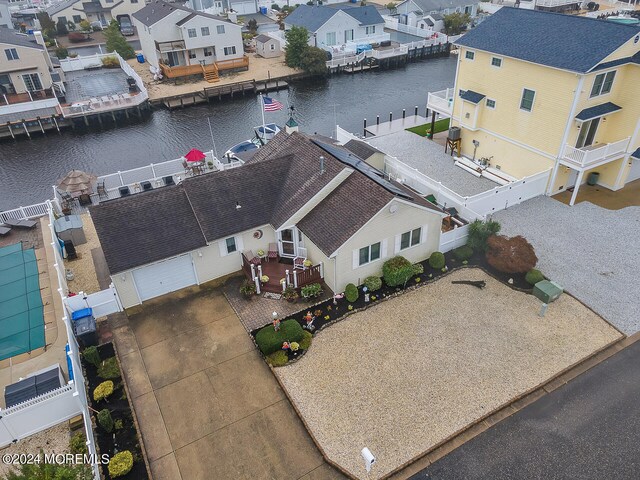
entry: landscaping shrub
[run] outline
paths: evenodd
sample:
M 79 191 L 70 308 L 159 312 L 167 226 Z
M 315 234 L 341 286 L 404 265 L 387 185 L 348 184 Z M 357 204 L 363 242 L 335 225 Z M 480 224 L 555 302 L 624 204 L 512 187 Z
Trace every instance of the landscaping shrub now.
M 345 290 L 345 296 L 348 302 L 352 303 L 358 300 L 359 294 L 358 288 L 354 285 L 354 284 L 350 283 L 346 285 Z
M 467 245 L 475 251 L 485 252 L 487 249 L 487 240 L 490 236 L 495 235 L 499 232 L 501 227 L 499 223 L 494 221 L 482 222 L 480 220 L 476 220 L 470 224 Z
M 303 337 L 299 342 L 300 348 L 304 350 L 305 350 L 309 349 L 312 343 L 312 340 L 313 336 L 310 332 L 305 330 L 303 333 Z
M 118 419 L 114 421 L 114 426 L 115 430 L 121 430 L 123 427 L 123 421 L 122 419 Z
M 68 34 L 68 38 L 71 43 L 79 43 L 87 40 L 87 38 L 85 34 L 78 32 L 71 32 Z
M 474 251 L 473 250 L 469 245 L 464 245 L 453 250 L 453 254 L 455 258 L 459 261 L 463 261 L 468 260 L 472 257 Z
M 239 289 L 241 294 L 247 298 L 249 298 L 256 293 L 256 288 L 255 284 L 251 281 L 247 280 L 245 280 Z
M 508 273 L 524 273 L 530 271 L 536 264 L 538 260 L 533 247 L 523 236 L 509 237 L 497 235 L 493 235 L 487 239 L 487 250 L 486 257 L 487 261 L 492 267 L 501 272 Z
M 67 58 L 69 54 L 67 48 L 63 47 L 57 47 L 55 50 L 55 56 L 59 59 L 65 59 Z
M 72 437 L 70 441 L 70 449 L 71 453 L 76 454 L 87 454 L 88 450 L 85 437 L 83 431 L 77 431 Z
M 367 288 L 369 292 L 374 292 L 378 290 L 382 287 L 382 280 L 380 277 L 374 276 L 370 276 L 365 278 L 363 285 Z
M 267 355 L 267 360 L 269 364 L 274 367 L 284 366 L 288 361 L 288 356 L 286 352 L 282 350 L 280 350 Z
M 306 285 L 301 288 L 301 294 L 303 298 L 308 299 L 314 298 L 320 296 L 323 292 L 322 287 L 320 283 L 314 283 L 312 284 Z
M 89 21 L 85 19 L 86 20 L 82 20 L 79 25 L 80 25 L 80 29 L 83 31 L 91 31 L 91 24 Z
M 105 408 L 98 412 L 97 416 L 97 420 L 99 424 L 107 433 L 111 433 L 114 428 L 114 422 L 112 418 L 110 410 Z
M 131 452 L 127 450 L 120 452 L 116 453 L 109 461 L 108 467 L 108 471 L 111 478 L 115 478 L 123 476 L 130 472 L 133 466 L 133 456 Z
M 114 379 L 120 377 L 120 370 L 115 356 L 107 359 L 100 363 L 98 367 L 97 372 L 98 376 L 105 380 L 110 379 Z
M 440 269 L 444 268 L 445 264 L 445 258 L 443 253 L 439 252 L 433 252 L 429 258 L 429 264 L 431 268 L 440 270 Z
M 257 344 L 263 354 L 268 355 L 281 349 L 283 342 L 287 341 L 290 342 L 294 341 L 299 342 L 303 337 L 304 331 L 298 322 L 292 319 L 281 322 L 279 332 L 274 330 L 273 326 L 269 325 L 262 328 L 257 334 L 255 338 Z
M 414 273 L 413 265 L 405 258 L 401 256 L 397 256 L 386 261 L 383 265 L 383 277 L 386 284 L 391 287 L 405 284 Z
M 103 57 L 101 61 L 104 68 L 119 68 L 120 64 L 118 58 L 114 56 L 110 56 L 106 57 Z
M 290 286 L 286 287 L 282 294 L 283 298 L 288 301 L 292 302 L 296 302 L 295 301 L 299 296 L 297 292 L 294 287 Z
M 112 394 L 114 389 L 114 385 L 113 381 L 109 380 L 99 384 L 94 390 L 93 397 L 95 401 L 99 401 L 107 398 Z
M 97 368 L 101 365 L 101 359 L 98 351 L 96 346 L 91 346 L 86 348 L 82 353 L 82 355 L 85 361 L 93 365 Z
M 539 282 L 545 279 L 543 275 L 539 270 L 535 269 L 530 269 L 527 273 L 525 277 L 526 282 L 533 286 L 534 285 Z
M 413 265 L 413 274 L 416 275 L 420 275 L 424 273 L 424 267 L 421 263 L 417 263 Z

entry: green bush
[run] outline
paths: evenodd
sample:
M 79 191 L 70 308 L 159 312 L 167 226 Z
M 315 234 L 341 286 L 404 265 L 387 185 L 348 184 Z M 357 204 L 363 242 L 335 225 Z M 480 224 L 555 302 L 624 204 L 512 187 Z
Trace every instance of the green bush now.
M 115 356 L 107 359 L 102 362 L 98 367 L 97 372 L 98 376 L 105 380 L 110 379 L 115 379 L 120 377 L 120 371 L 116 357 Z
M 445 258 L 443 253 L 439 252 L 433 252 L 429 258 L 429 264 L 431 268 L 436 269 L 442 269 L 445 265 Z
M 421 263 L 417 263 L 413 265 L 413 274 L 416 275 L 420 275 L 424 273 L 424 267 Z
M 499 223 L 494 221 L 481 222 L 480 220 L 476 220 L 469 225 L 469 231 L 467 245 L 477 252 L 486 252 L 487 248 L 487 239 L 491 236 L 496 234 L 500 231 L 501 227 Z
M 65 59 L 67 58 L 69 54 L 67 48 L 60 46 L 55 49 L 55 56 L 59 59 Z
M 95 388 L 93 393 L 93 397 L 96 402 L 107 398 L 113 393 L 114 389 L 114 385 L 113 381 L 109 380 L 100 384 Z
M 123 427 L 123 421 L 122 419 L 118 419 L 114 421 L 114 426 L 115 430 L 121 430 Z
M 82 353 L 82 355 L 85 361 L 93 365 L 97 368 L 101 365 L 101 358 L 98 351 L 96 346 L 90 346 L 85 349 Z
M 386 261 L 383 265 L 383 277 L 386 284 L 391 287 L 405 284 L 414 273 L 413 265 L 405 258 L 401 256 L 396 256 Z
M 472 248 L 468 245 L 464 245 L 453 250 L 453 254 L 456 259 L 461 262 L 470 259 L 474 253 Z
M 76 454 L 87 454 L 88 450 L 85 437 L 83 431 L 77 431 L 72 437 L 70 441 L 70 449 L 71 453 Z
M 300 341 L 299 344 L 301 349 L 306 350 L 311 347 L 313 335 L 310 332 L 305 330 L 303 333 L 303 337 Z
M 322 287 L 320 283 L 314 283 L 312 284 L 306 285 L 301 288 L 301 294 L 303 298 L 308 299 L 314 298 L 320 296 L 323 292 Z
M 345 290 L 345 296 L 348 302 L 352 303 L 358 300 L 359 294 L 358 288 L 354 285 L 354 284 L 350 283 L 346 285 Z
M 376 276 L 370 276 L 365 278 L 363 285 L 367 288 L 369 292 L 374 292 L 378 290 L 382 287 L 382 280 L 380 277 Z
M 104 68 L 119 68 L 120 64 L 118 58 L 114 56 L 110 56 L 106 57 L 103 57 L 101 61 Z
M 241 286 L 239 290 L 242 295 L 248 298 L 255 294 L 256 294 L 256 288 L 255 284 L 251 281 L 249 280 L 245 280 Z
M 265 326 L 256 334 L 256 342 L 261 351 L 264 355 L 268 355 L 281 349 L 282 345 L 285 341 L 292 342 L 299 342 L 303 337 L 304 331 L 298 322 L 292 319 L 281 322 L 279 331 L 275 331 L 272 325 Z
M 267 361 L 271 366 L 276 367 L 282 366 L 288 363 L 288 356 L 286 352 L 282 350 L 280 350 L 267 355 Z
M 114 428 L 114 422 L 110 410 L 105 408 L 98 412 L 97 416 L 97 420 L 99 424 L 107 433 L 111 433 Z
M 131 452 L 127 450 L 117 453 L 109 460 L 108 469 L 109 474 L 111 478 L 115 478 L 123 476 L 130 472 L 133 466 L 133 456 Z
M 544 280 L 544 276 L 539 270 L 535 269 L 532 269 L 526 273 L 525 278 L 526 282 L 533 286 L 534 285 L 539 282 L 543 280 Z

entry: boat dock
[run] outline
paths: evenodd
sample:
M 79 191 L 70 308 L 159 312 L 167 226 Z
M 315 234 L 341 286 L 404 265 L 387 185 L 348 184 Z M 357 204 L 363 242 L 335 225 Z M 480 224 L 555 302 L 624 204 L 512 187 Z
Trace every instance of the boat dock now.
M 395 120 L 390 112 L 390 121 L 379 123 L 379 116 L 377 116 L 377 120 L 375 125 L 367 126 L 365 118 L 364 123 L 364 133 L 370 135 L 378 137 L 387 135 L 428 123 L 428 119 L 417 114 L 417 106 L 416 109 L 416 114 L 409 116 L 404 115 L 405 111 L 403 109 L 403 117 Z

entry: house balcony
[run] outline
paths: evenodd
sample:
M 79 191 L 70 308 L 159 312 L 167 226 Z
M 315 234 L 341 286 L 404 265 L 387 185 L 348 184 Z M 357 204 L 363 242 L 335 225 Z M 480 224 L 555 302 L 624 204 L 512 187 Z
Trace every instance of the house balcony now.
M 22 103 L 57 98 L 52 87 L 48 89 L 45 89 L 22 93 L 12 93 L 0 94 L 0 107 Z
M 535 4 L 536 8 L 544 7 L 545 8 L 553 8 L 560 7 L 573 4 L 578 4 L 583 3 L 579 0 L 537 0 Z
M 624 139 L 613 143 L 600 144 L 596 144 L 581 148 L 576 148 L 569 145 L 565 144 L 562 155 L 562 159 L 571 166 L 582 168 L 592 168 L 599 165 L 619 158 L 625 154 L 629 145 L 630 137 Z
M 454 88 L 448 88 L 445 90 L 428 93 L 427 108 L 440 114 L 441 116 L 449 118 L 452 116 L 454 99 Z
M 308 267 L 294 267 L 294 259 L 291 258 L 279 257 L 273 259 L 263 258 L 259 265 L 252 264 L 242 253 L 242 269 L 247 279 L 260 284 L 260 290 L 275 293 L 281 293 L 286 287 L 291 286 L 297 290 L 306 285 L 314 283 L 322 283 L 324 271 L 322 262 Z M 265 275 L 270 279 L 266 282 L 260 282 L 260 277 Z M 285 279 L 284 285 L 280 280 Z M 307 249 L 298 249 L 305 251 Z

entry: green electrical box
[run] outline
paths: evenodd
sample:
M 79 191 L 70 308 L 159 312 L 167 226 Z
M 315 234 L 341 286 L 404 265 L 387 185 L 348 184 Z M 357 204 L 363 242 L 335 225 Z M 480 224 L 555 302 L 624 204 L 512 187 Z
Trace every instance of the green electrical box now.
M 547 280 L 543 280 L 535 284 L 533 291 L 533 295 L 544 303 L 548 304 L 556 300 L 563 292 L 563 288 L 559 285 L 553 282 Z

